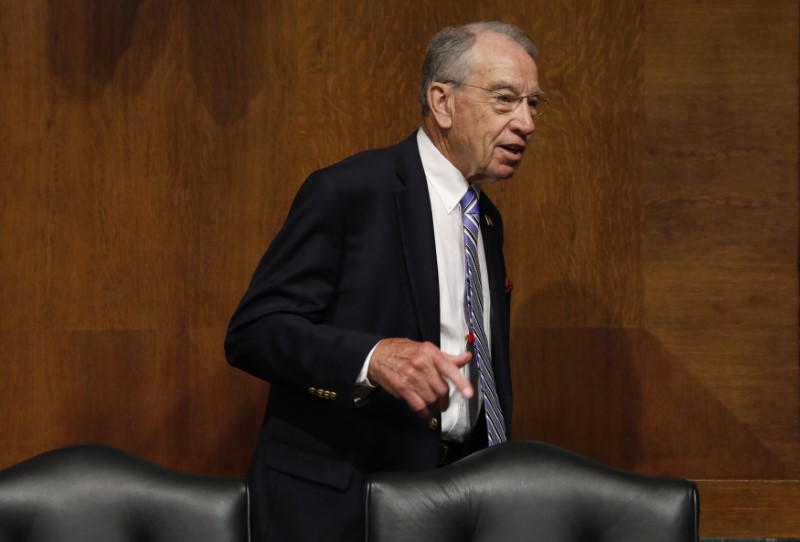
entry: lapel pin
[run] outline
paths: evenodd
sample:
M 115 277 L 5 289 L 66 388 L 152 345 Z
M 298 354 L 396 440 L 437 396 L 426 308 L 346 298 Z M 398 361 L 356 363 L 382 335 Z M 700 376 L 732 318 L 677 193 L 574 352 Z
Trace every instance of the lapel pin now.
M 485 215 L 485 219 L 487 226 L 492 227 L 493 227 L 493 222 L 491 218 L 487 215 Z

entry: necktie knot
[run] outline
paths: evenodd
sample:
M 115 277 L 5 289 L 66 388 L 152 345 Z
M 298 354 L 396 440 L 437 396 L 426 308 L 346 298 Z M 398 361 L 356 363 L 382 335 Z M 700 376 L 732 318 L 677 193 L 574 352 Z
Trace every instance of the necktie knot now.
M 476 189 L 472 186 L 470 186 L 460 202 L 462 211 L 465 215 L 477 216 L 479 214 L 478 199 L 478 195 Z

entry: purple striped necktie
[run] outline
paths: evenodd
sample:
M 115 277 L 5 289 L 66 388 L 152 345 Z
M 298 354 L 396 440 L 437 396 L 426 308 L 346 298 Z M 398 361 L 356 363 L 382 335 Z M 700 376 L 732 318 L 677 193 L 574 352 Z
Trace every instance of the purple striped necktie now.
M 484 308 L 482 286 L 478 255 L 479 209 L 477 191 L 471 186 L 461 200 L 466 263 L 465 306 L 470 335 L 473 341 L 473 355 L 478 367 L 480 384 L 484 402 L 489 447 L 506 441 L 505 424 L 496 389 L 489 346 L 484 326 Z

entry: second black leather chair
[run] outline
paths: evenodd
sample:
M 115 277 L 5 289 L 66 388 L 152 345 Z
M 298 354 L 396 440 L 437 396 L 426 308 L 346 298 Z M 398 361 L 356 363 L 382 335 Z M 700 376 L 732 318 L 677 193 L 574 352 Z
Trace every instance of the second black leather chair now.
M 367 513 L 366 528 L 368 542 L 501 542 L 525 540 L 547 542 L 695 542 L 698 536 L 698 501 L 695 484 L 681 479 L 652 477 L 625 472 L 601 465 L 554 446 L 532 442 L 511 442 L 481 451 L 442 469 L 413 473 L 382 473 L 371 476 L 365 489 Z

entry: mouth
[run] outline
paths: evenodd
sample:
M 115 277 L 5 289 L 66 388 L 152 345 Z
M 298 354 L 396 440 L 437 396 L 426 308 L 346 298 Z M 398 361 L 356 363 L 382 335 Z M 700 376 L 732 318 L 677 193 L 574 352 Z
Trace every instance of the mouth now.
M 517 158 L 521 158 L 525 150 L 525 145 L 511 144 L 501 145 L 499 146 L 508 153 Z

